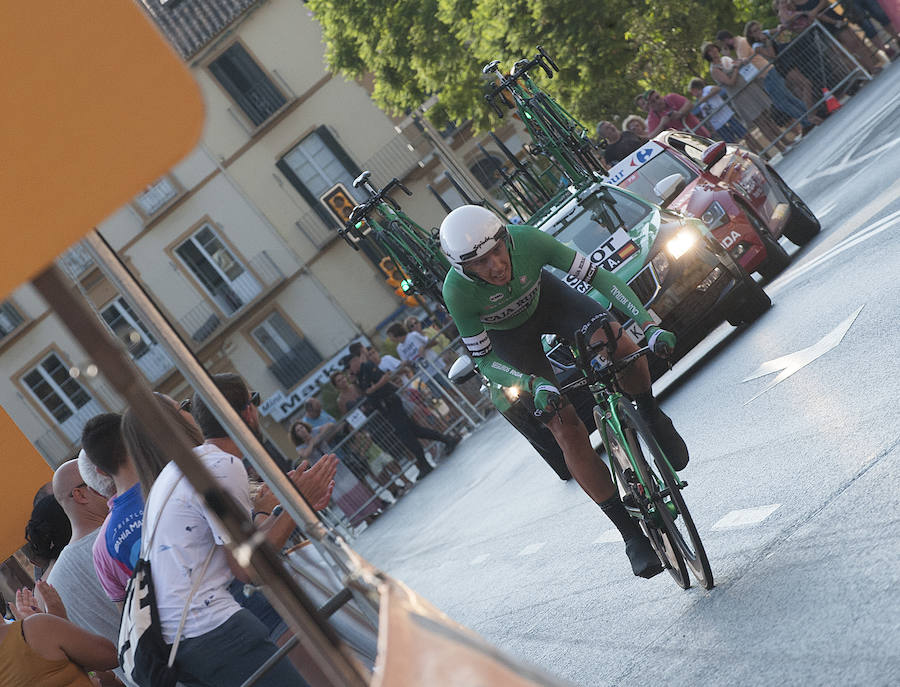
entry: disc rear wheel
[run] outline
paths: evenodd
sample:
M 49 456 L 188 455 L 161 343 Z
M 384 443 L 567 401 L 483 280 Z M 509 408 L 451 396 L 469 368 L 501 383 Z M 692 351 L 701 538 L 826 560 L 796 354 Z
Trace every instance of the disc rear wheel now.
M 668 529 L 660 518 L 650 511 L 654 496 L 659 494 L 661 481 L 652 472 L 640 448 L 636 449 L 628 442 L 636 465 L 632 466 L 625 448 L 621 445 L 615 433 L 611 431 L 607 425 L 597 423 L 603 430 L 611 467 L 614 471 L 619 493 L 626 507 L 638 519 L 642 530 L 648 538 L 663 564 L 678 585 L 685 589 L 689 588 L 691 583 L 685 562 L 676 544 L 671 538 Z M 632 431 L 629 427 L 625 429 L 626 435 Z M 640 515 L 635 514 L 636 509 L 640 511 Z M 636 466 L 640 476 L 635 472 Z
M 623 403 L 623 413 L 632 427 L 626 435 L 633 450 L 638 451 L 652 460 L 655 468 L 653 475 L 660 487 L 658 512 L 668 534 L 668 540 L 675 547 L 683 561 L 702 587 L 710 590 L 714 585 L 713 576 L 705 549 L 691 515 L 681 493 L 682 483 L 669 465 L 658 443 L 647 426 L 630 403 Z

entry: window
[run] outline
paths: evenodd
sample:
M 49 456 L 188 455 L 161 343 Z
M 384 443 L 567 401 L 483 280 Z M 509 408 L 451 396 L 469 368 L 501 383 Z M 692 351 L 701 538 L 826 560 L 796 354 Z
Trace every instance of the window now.
M 230 95 L 255 127 L 260 126 L 286 103 L 286 99 L 240 43 L 235 43 L 210 64 L 209 68 L 213 76 Z
M 252 336 L 273 362 L 269 368 L 285 390 L 289 390 L 314 369 L 323 359 L 316 349 L 299 334 L 282 314 L 276 311 L 252 330 Z
M 131 307 L 123 298 L 119 297 L 100 311 L 101 316 L 116 338 L 122 342 L 131 357 L 150 381 L 155 381 L 173 367 L 170 358 L 157 344 L 156 340 L 137 316 Z
M 0 305 L 0 341 L 14 331 L 17 327 L 23 323 L 24 319 L 22 316 L 10 302 L 6 301 Z
M 23 376 L 23 381 L 36 399 L 63 429 L 70 440 L 74 441 L 79 437 L 84 422 L 94 415 L 103 412 L 102 408 L 78 381 L 70 375 L 69 371 L 55 353 L 50 353 L 34 368 Z
M 209 225 L 204 225 L 201 229 L 177 247 L 175 251 L 225 314 L 230 316 L 258 295 L 261 290 L 260 284 L 243 266 L 219 238 Z
M 178 194 L 178 189 L 173 181 L 168 177 L 164 177 L 147 188 L 143 193 L 136 197 L 135 201 L 141 213 L 148 219 L 166 207 Z
M 353 180 L 359 175 L 360 171 L 326 128 L 322 126 L 301 141 L 276 164 L 278 168 L 328 226 L 337 227 L 337 221 L 319 198 L 339 181 L 354 195 L 357 201 L 365 200 L 365 194 L 361 190 L 353 188 Z

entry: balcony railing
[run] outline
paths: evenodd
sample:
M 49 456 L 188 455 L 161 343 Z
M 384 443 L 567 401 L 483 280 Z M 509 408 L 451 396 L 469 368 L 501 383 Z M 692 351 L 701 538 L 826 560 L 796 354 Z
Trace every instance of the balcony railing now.
M 84 273 L 94 265 L 94 261 L 90 251 L 78 243 L 73 246 L 57 258 L 57 264 L 73 281 L 77 281 Z
M 269 369 L 278 381 L 280 386 L 285 390 L 290 390 L 317 366 L 321 363 L 323 359 L 316 349 L 306 341 L 303 340 L 297 344 L 285 355 L 275 360 Z
M 172 361 L 160 345 L 152 345 L 142 356 L 135 360 L 136 364 L 150 382 L 156 382 L 168 373 L 174 366 Z

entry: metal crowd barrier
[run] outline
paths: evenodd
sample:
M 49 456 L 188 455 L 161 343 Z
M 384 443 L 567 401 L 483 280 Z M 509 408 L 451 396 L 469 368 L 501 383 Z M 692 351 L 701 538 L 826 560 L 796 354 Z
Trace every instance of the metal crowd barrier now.
M 363 402 L 337 421 L 345 426 L 338 439 L 332 440 L 329 450 L 337 455 L 340 461 L 332 503 L 319 514 L 323 521 L 349 538 L 382 510 L 401 497 L 413 485 L 408 473 L 415 464 L 414 458 L 398 437 L 395 429 L 379 410 L 368 411 Z M 438 361 L 421 361 L 415 365 L 416 373 L 399 386 L 398 394 L 408 415 L 416 423 L 440 433 L 463 437 L 486 420 L 493 411 L 489 396 L 481 392 L 481 384 L 475 378 L 459 386 L 451 384 L 446 376 L 449 363 L 465 351 L 463 342 L 458 336 L 445 348 L 437 352 Z M 443 445 L 438 442 L 428 442 L 424 448 L 427 457 L 436 465 L 443 454 Z
M 856 81 L 871 80 L 872 75 L 862 67 L 856 58 L 817 20 L 782 47 L 768 69 L 761 70 L 736 92 L 728 96 L 723 104 L 707 114 L 693 131 L 702 126 L 717 132 L 717 137 L 736 143 L 733 131 L 724 126 L 716 130 L 710 121 L 727 108 L 734 112 L 734 116 L 748 133 L 743 138 L 748 147 L 769 158 L 773 148 L 783 148 L 784 137 L 810 114 L 827 107 L 826 103 Z M 762 114 L 752 120 L 741 112 L 743 102 L 751 98 L 766 106 Z M 757 136 L 762 137 L 763 143 L 756 141 Z

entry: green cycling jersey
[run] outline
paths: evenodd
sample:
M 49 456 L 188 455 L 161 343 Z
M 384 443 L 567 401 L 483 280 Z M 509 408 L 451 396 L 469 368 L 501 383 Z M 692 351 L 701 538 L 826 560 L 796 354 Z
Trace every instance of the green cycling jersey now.
M 525 323 L 534 313 L 540 297 L 540 280 L 542 267 L 549 265 L 587 283 L 609 299 L 615 308 L 644 328 L 653 321 L 633 291 L 623 279 L 591 263 L 585 256 L 538 229 L 524 225 L 509 225 L 507 242 L 512 268 L 512 278 L 503 286 L 493 285 L 475 277 L 468 279 L 455 271 L 449 271 L 443 286 L 444 301 L 467 347 L 480 371 L 491 381 L 504 386 L 522 385 L 524 374 L 501 359 L 492 349 L 488 331 L 512 329 Z

